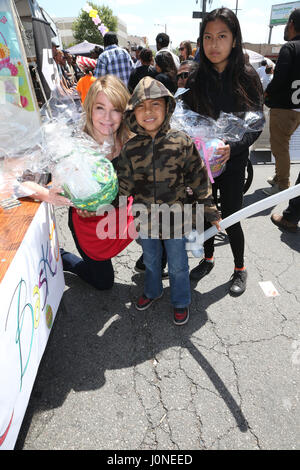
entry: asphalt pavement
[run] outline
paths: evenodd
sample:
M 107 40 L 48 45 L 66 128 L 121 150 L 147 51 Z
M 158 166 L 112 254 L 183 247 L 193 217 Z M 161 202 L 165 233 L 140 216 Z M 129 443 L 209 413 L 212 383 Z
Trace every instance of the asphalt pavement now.
M 188 324 L 180 327 L 173 324 L 168 280 L 164 280 L 165 292 L 162 299 L 146 312 L 137 312 L 132 303 L 143 291 L 143 275 L 134 272 L 134 266 L 141 253 L 141 248 L 134 242 L 113 260 L 116 276 L 115 286 L 108 292 L 98 292 L 71 274 L 65 273 L 66 288 L 39 371 L 16 447 L 25 450 L 166 450 L 170 451 L 238 449 L 251 450 L 300 449 L 300 228 L 296 234 L 285 233 L 272 224 L 270 217 L 275 208 L 270 208 L 245 220 L 243 224 L 246 242 L 245 260 L 248 271 L 248 288 L 241 297 L 233 298 L 228 293 L 228 282 L 233 270 L 233 259 L 226 235 L 218 235 L 215 256 L 215 267 L 207 277 L 192 286 L 191 318 Z M 249 205 L 265 197 L 260 188 L 268 186 L 265 179 L 273 174 L 273 164 L 254 158 L 254 180 L 245 197 L 245 205 Z M 66 210 L 60 208 L 56 212 L 61 247 L 76 252 L 67 224 Z M 260 284 L 269 280 L 279 295 L 267 297 Z M 294 183 L 300 169 L 300 163 L 293 163 L 291 172 Z M 199 263 L 190 253 L 189 258 L 191 269 Z M 280 212 L 288 205 L 284 202 L 275 209 Z

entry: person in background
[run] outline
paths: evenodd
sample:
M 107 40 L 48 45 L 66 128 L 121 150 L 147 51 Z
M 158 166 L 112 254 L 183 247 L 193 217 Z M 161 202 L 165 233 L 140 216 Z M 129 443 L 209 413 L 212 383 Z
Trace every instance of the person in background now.
M 104 37 L 104 52 L 102 52 L 98 59 L 94 75 L 97 79 L 98 78 L 105 75 L 110 74 L 114 75 L 121 79 L 126 86 L 127 86 L 130 74 L 133 68 L 133 63 L 129 53 L 124 49 L 118 46 L 118 38 L 116 33 L 112 32 L 107 32 Z
M 90 58 L 97 60 L 102 52 L 103 52 L 103 48 L 99 46 L 95 46 L 95 47 L 90 53 Z
M 180 54 L 180 62 L 182 62 L 188 60 L 193 60 L 194 58 L 194 56 L 192 54 L 192 49 L 191 42 L 189 41 L 182 41 L 180 44 L 179 48 Z
M 261 79 L 262 86 L 264 91 L 265 91 L 267 87 L 273 78 L 273 72 L 274 74 L 273 68 L 271 65 L 267 65 L 265 68 L 265 74 L 264 78 Z
M 158 74 L 154 78 L 164 84 L 167 89 L 173 94 L 177 91 L 177 69 L 175 65 L 171 53 L 164 51 L 157 55 L 155 61 L 155 67 Z
M 157 75 L 157 71 L 152 66 L 154 61 L 153 58 L 152 49 L 145 48 L 141 50 L 139 57 L 140 57 L 141 66 L 133 69 L 130 75 L 128 83 L 128 88 L 131 94 L 134 89 L 141 79 L 146 76 L 150 76 L 154 77 Z
M 76 62 L 76 58 L 77 59 L 76 55 L 72 55 L 72 67 L 73 67 L 77 82 L 78 82 L 81 77 L 83 77 L 84 73 L 81 71 Z
M 197 48 L 195 52 L 194 57 L 195 62 L 199 63 L 200 61 L 200 36 L 197 40 Z
M 135 65 L 134 63 L 135 68 L 140 67 L 142 64 L 140 58 L 140 54 L 143 49 L 143 47 L 142 46 L 138 46 L 136 50 L 136 60 Z
M 300 220 L 300 195 L 290 200 L 287 208 L 283 211 L 282 215 L 274 213 L 271 217 L 271 220 L 275 225 L 284 230 L 295 234 L 298 230 L 298 224 Z M 300 172 L 299 172 L 295 185 L 300 184 Z
M 66 51 L 64 51 L 64 55 L 66 59 L 66 70 L 67 68 L 69 75 L 70 73 L 70 79 L 72 86 L 76 85 L 77 81 L 76 75 L 75 71 L 73 67 L 73 58 L 71 54 Z
M 87 94 L 91 85 L 97 79 L 93 75 L 94 70 L 96 65 L 96 60 L 92 59 L 82 56 L 77 56 L 77 64 L 80 69 L 84 75 L 83 77 L 79 79 L 78 83 L 76 88 L 80 96 L 81 102 L 83 106 Z
M 266 181 L 273 187 L 262 190 L 265 194 L 271 195 L 286 189 L 290 186 L 290 159 L 289 146 L 291 137 L 300 124 L 300 102 L 299 95 L 300 73 L 300 8 L 292 10 L 285 28 L 284 38 L 287 42 L 281 47 L 274 72 L 273 78 L 266 89 L 265 94 L 265 104 L 270 108 L 270 123 L 269 121 L 270 135 L 271 151 L 275 159 L 275 175 Z
M 185 88 L 189 75 L 197 70 L 198 65 L 195 61 L 191 60 L 188 60 L 181 62 L 180 66 L 177 72 L 177 84 L 178 88 Z
M 172 55 L 176 68 L 178 69 L 180 65 L 180 61 L 178 56 L 172 52 L 169 45 L 170 41 L 170 40 L 169 36 L 165 33 L 159 33 L 156 38 L 156 44 L 157 52 L 155 57 L 155 61 L 157 56 L 157 55 L 163 52 L 168 52 Z
M 263 81 L 265 77 L 266 73 L 266 72 L 265 68 L 266 70 L 267 63 L 266 59 L 265 59 L 261 61 L 260 65 L 261 66 L 257 68 L 257 72 L 259 76 L 261 81 Z

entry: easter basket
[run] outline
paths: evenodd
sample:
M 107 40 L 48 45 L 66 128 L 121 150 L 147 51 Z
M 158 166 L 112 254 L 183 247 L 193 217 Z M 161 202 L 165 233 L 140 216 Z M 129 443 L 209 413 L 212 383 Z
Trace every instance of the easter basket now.
M 187 133 L 193 140 L 201 157 L 204 161 L 206 165 L 210 181 L 214 183 L 214 178 L 222 174 L 226 168 L 226 164 L 222 163 L 222 157 L 218 155 L 217 150 L 224 147 L 225 143 L 238 142 L 242 140 L 246 132 L 257 132 L 263 129 L 265 121 L 264 115 L 262 111 L 250 111 L 238 113 L 229 113 L 221 112 L 218 119 L 214 119 L 210 117 L 201 115 L 191 110 L 182 100 L 177 101 L 175 109 L 171 119 L 171 128 L 181 130 Z M 183 94 L 188 90 L 182 89 L 180 93 Z
M 102 206 L 110 204 L 116 197 L 118 193 L 118 179 L 112 163 L 106 158 L 102 156 L 97 152 L 85 147 L 83 155 L 76 151 L 72 152 L 56 164 L 53 175 L 53 184 L 62 187 L 62 194 L 66 197 L 71 200 L 74 206 L 79 209 L 91 212 L 95 212 Z

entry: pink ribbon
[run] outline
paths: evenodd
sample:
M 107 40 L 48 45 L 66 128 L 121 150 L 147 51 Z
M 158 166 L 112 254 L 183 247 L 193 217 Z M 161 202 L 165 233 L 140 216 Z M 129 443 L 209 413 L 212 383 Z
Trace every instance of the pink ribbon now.
M 209 178 L 212 184 L 214 181 L 211 170 L 209 160 L 212 154 L 213 150 L 213 149 L 211 146 L 208 150 L 207 148 L 204 141 L 200 138 L 198 138 L 198 137 L 194 139 L 195 144 L 199 152 L 200 152 L 201 148 L 202 148 L 204 159 L 207 169 Z

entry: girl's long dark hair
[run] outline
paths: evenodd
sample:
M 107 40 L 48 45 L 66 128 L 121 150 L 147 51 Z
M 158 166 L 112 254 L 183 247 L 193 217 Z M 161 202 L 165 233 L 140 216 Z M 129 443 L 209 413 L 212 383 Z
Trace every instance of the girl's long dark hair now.
M 200 62 L 197 74 L 195 76 L 195 86 L 197 93 L 198 112 L 207 116 L 215 117 L 209 98 L 208 87 L 213 82 L 218 90 L 218 85 L 217 74 L 213 72 L 213 66 L 204 53 L 203 41 L 204 33 L 207 23 L 217 20 L 223 21 L 232 33 L 235 44 L 231 51 L 226 69 L 229 76 L 229 80 L 232 85 L 232 89 L 237 101 L 238 107 L 242 112 L 252 108 L 257 108 L 260 103 L 257 103 L 257 97 L 261 91 L 260 81 L 256 79 L 255 73 L 251 66 L 246 65 L 242 44 L 242 36 L 239 22 L 233 11 L 227 8 L 223 7 L 214 10 L 207 14 L 202 24 L 200 35 Z M 255 91 L 250 97 L 249 87 L 251 81 L 251 88 Z
M 166 51 L 162 51 L 164 52 L 160 52 L 155 58 L 155 61 L 157 65 L 161 68 L 162 73 L 166 74 L 167 75 L 176 83 L 177 79 L 177 69 L 174 62 L 172 55 L 168 52 Z

